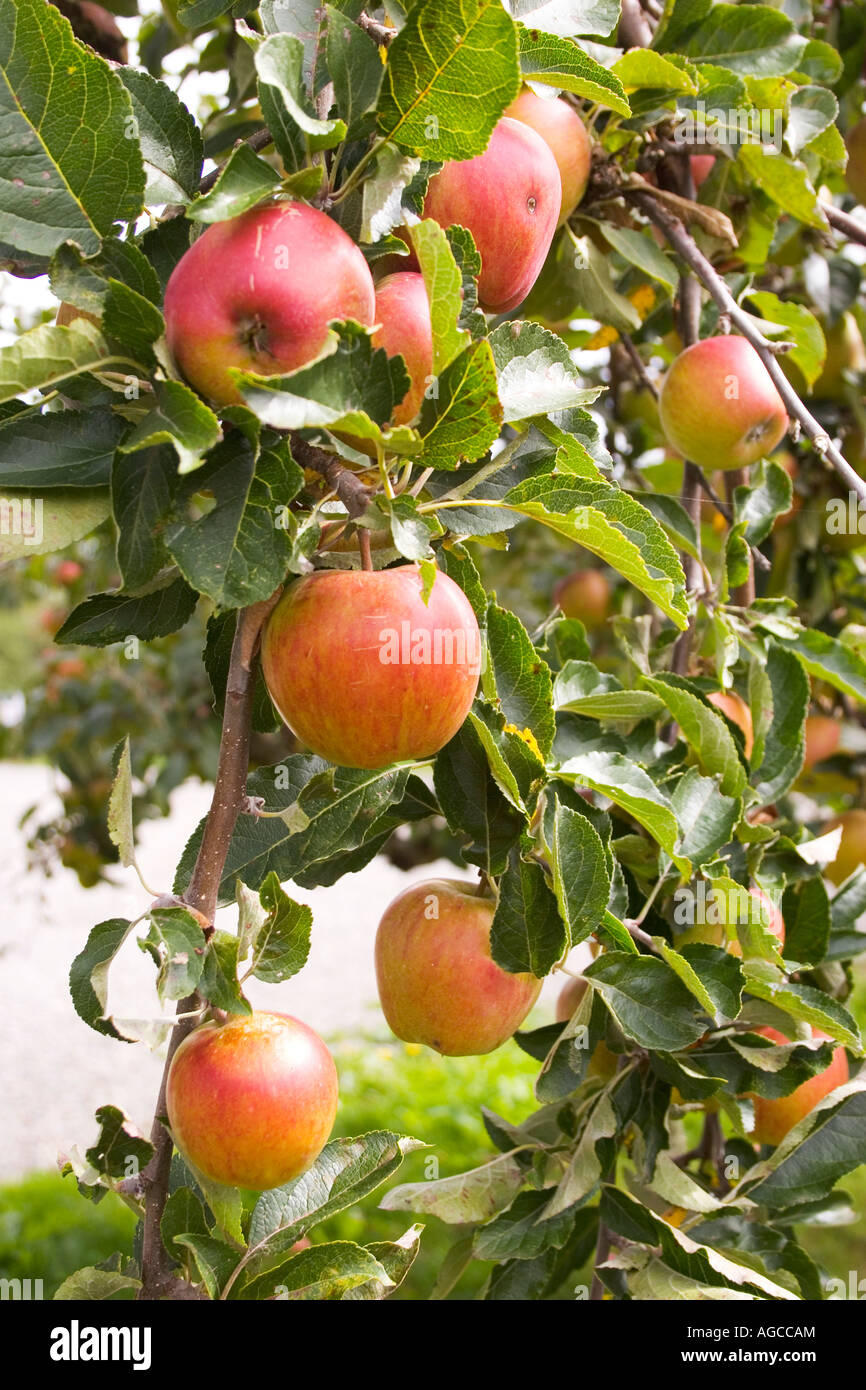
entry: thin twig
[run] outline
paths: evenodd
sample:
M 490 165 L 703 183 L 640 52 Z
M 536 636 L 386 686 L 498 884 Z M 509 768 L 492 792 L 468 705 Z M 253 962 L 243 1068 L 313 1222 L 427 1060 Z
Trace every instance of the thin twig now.
M 703 283 L 723 313 L 756 350 L 764 363 L 792 419 L 798 421 L 820 455 L 828 459 L 851 491 L 866 503 L 866 483 L 844 458 L 821 425 L 811 414 L 796 394 L 776 361 L 772 347 L 754 325 L 749 315 L 740 307 L 723 279 L 699 249 L 680 221 L 670 215 L 642 191 L 628 188 L 625 193 L 665 235 L 670 243 Z
M 249 744 L 254 686 L 254 661 L 263 624 L 276 600 L 277 596 L 240 611 L 233 643 L 225 697 L 225 705 L 218 764 L 211 805 L 193 872 L 183 900 L 209 923 L 213 921 L 217 905 L 219 887 L 231 838 L 244 796 L 249 762 Z M 177 1280 L 162 1241 L 160 1225 L 167 1198 L 173 1144 L 171 1136 L 164 1123 L 168 1072 L 176 1050 L 195 1025 L 198 996 L 194 993 L 178 1003 L 177 1015 L 186 1015 L 178 1020 L 170 1038 L 151 1134 L 154 1153 L 141 1178 L 147 1193 L 142 1234 L 142 1285 L 139 1296 L 143 1300 L 162 1299 L 171 1289 L 177 1298 Z
M 387 47 L 396 36 L 397 30 L 382 24 L 376 21 L 363 12 L 357 21 L 360 28 L 376 41 L 379 45 Z
M 831 225 L 836 230 L 844 234 L 847 240 L 866 246 L 866 226 L 851 215 L 832 205 L 822 204 L 822 209 Z
M 291 441 L 292 455 L 301 467 L 311 469 L 318 473 L 336 493 L 351 518 L 357 518 L 365 513 L 371 497 L 371 491 L 361 479 L 342 464 L 336 456 L 311 444 L 297 434 L 293 434 Z
M 638 377 L 645 388 L 649 391 L 653 398 L 657 401 L 659 396 L 658 390 L 650 377 L 645 364 L 640 356 L 632 338 L 627 332 L 621 332 L 620 339 L 622 344 L 637 373 Z

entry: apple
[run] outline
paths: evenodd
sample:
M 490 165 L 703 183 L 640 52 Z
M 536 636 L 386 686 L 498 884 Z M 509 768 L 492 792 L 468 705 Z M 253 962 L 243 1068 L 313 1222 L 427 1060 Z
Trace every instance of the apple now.
M 389 905 L 379 925 L 374 950 L 380 1002 L 387 1022 L 397 1037 L 407 1042 L 423 1043 L 445 1056 L 484 1055 L 501 1046 L 523 1022 L 538 997 L 542 982 L 529 973 L 508 974 L 491 958 L 490 931 L 496 906 L 493 898 L 478 895 L 471 883 L 435 878 L 410 886 Z
M 837 1087 L 846 1083 L 850 1077 L 846 1050 L 840 1046 L 834 1050 L 831 1063 L 824 1071 L 816 1074 L 804 1082 L 789 1095 L 774 1099 L 754 1095 L 754 1122 L 753 1137 L 758 1143 L 777 1146 L 791 1129 L 812 1110 L 827 1095 Z M 791 1040 L 774 1028 L 767 1026 L 754 1030 L 777 1043 L 787 1043 Z M 812 1025 L 812 1037 L 824 1040 L 829 1036 Z
M 249 1016 L 233 1016 L 225 1023 L 208 1022 L 196 1028 L 178 1047 L 169 1070 L 166 1094 L 167 1115 L 175 1144 L 192 1166 L 212 1181 L 229 1186 L 261 1190 L 277 1187 L 302 1174 L 313 1164 L 330 1136 L 337 1108 L 338 1084 L 334 1060 L 321 1038 L 305 1024 L 283 1013 L 257 1012 Z
M 751 344 L 738 335 L 721 335 L 702 340 L 685 349 L 671 364 L 661 388 L 659 405 L 662 427 L 672 448 L 705 470 L 732 470 L 746 467 L 773 451 L 787 429 L 786 408 L 764 364 Z
M 821 715 L 809 715 L 805 721 L 805 751 L 803 771 L 809 771 L 818 763 L 825 761 L 837 751 L 840 742 L 841 728 L 839 721 L 831 716 Z
M 753 722 L 750 708 L 739 694 L 733 691 L 716 691 L 709 694 L 706 698 L 729 719 L 742 730 L 744 737 L 744 749 L 747 760 L 751 758 L 754 739 Z
M 406 424 L 418 414 L 428 383 L 432 380 L 433 362 L 433 342 L 429 299 L 423 277 L 419 272 L 402 271 L 387 276 L 378 283 L 375 293 L 375 319 L 378 326 L 372 340 L 376 347 L 384 348 L 389 356 L 403 355 L 411 382 L 409 390 L 392 415 L 396 424 Z
M 376 571 L 319 570 L 294 582 L 286 590 L 269 617 L 262 643 L 262 666 L 268 691 L 283 720 L 307 747 L 332 762 L 349 767 L 378 769 L 399 761 L 429 758 L 447 743 L 460 728 L 472 705 L 481 669 L 482 643 L 475 615 L 463 591 L 445 573 L 437 573 L 427 604 L 422 597 L 423 581 L 415 565 Z
M 842 831 L 839 849 L 835 859 L 825 869 L 826 876 L 836 885 L 843 883 L 855 870 L 866 862 L 866 809 L 853 809 L 844 813 L 830 822 L 826 827 L 825 833 L 840 827 Z
M 471 231 L 483 263 L 478 282 L 479 302 L 484 310 L 498 314 L 513 309 L 525 299 L 541 271 L 554 235 L 562 201 L 562 183 L 555 157 L 541 136 L 524 123 L 504 116 L 494 129 L 486 151 L 471 160 L 449 162 L 431 179 L 424 204 L 424 216 L 432 218 L 445 228 L 459 224 Z
M 694 155 L 690 157 L 690 167 L 693 182 L 696 190 L 700 189 L 712 171 L 716 161 L 716 156 L 709 155 Z
M 706 944 L 726 949 L 729 954 L 742 959 L 742 948 L 735 932 L 729 935 L 728 912 L 733 914 L 732 924 L 740 920 L 737 903 L 726 900 L 725 895 L 714 890 L 707 895 L 708 914 L 720 919 L 696 924 L 677 934 L 674 943 L 677 949 L 690 944 Z M 784 920 L 780 910 L 762 890 L 752 886 L 748 894 L 760 904 L 769 919 L 769 931 L 779 940 L 780 949 L 784 947 L 786 935 Z
M 362 252 L 340 226 L 322 212 L 301 202 L 290 201 L 252 210 L 208 227 L 178 262 L 167 284 L 164 306 L 167 342 L 178 366 L 191 385 L 219 406 L 241 401 L 240 393 L 228 373 L 232 367 L 268 375 L 291 372 L 315 358 L 326 343 L 329 321 L 351 319 L 369 327 L 374 323 L 375 299 L 373 280 Z
M 553 601 L 567 618 L 579 619 L 587 629 L 598 629 L 605 623 L 610 613 L 611 601 L 611 587 L 605 575 L 597 569 L 584 569 L 572 573 L 558 582 L 553 589 Z
M 812 396 L 818 400 L 836 399 L 842 394 L 846 386 L 845 373 L 850 372 L 861 375 L 866 371 L 866 348 L 856 317 L 849 311 L 842 314 L 831 327 L 824 326 L 826 346 L 826 355 L 823 368 L 812 389 Z
M 589 179 L 592 149 L 591 139 L 577 111 L 566 101 L 558 97 L 551 99 L 541 98 L 528 88 L 524 88 L 504 113 L 505 117 L 522 122 L 535 131 L 549 147 L 558 166 L 561 183 L 561 202 L 557 226 L 563 225 L 582 199 Z
M 75 583 L 83 576 L 84 568 L 79 562 L 72 560 L 62 560 L 55 566 L 52 578 L 62 585 L 69 586 Z
M 846 136 L 846 144 L 848 152 L 848 162 L 845 176 L 848 187 L 859 203 L 866 205 L 866 117 L 862 117 L 851 129 Z

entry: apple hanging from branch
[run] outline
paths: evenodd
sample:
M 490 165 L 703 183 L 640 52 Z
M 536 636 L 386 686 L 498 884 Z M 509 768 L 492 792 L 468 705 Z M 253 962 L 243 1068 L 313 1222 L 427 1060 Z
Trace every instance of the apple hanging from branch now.
M 745 338 L 732 334 L 707 338 L 693 344 L 677 356 L 668 371 L 661 388 L 659 406 L 661 424 L 670 445 L 684 457 L 707 471 L 743 469 L 772 451 L 784 435 L 788 421 L 785 405 L 757 352 Z

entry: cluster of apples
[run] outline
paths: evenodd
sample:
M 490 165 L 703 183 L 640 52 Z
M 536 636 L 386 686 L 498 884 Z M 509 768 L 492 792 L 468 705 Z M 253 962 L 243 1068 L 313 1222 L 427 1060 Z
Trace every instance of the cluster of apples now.
M 404 358 L 412 385 L 393 415 L 397 424 L 415 419 L 431 377 L 433 356 L 430 308 L 425 284 L 413 256 L 376 284 L 361 250 L 332 218 L 302 201 L 288 201 L 252 210 L 209 227 L 181 258 L 168 281 L 164 307 L 168 345 L 181 372 L 199 392 L 220 407 L 242 399 L 229 371 L 234 368 L 270 375 L 291 372 L 315 359 L 325 344 L 330 321 L 351 319 L 375 330 L 373 344 Z M 557 228 L 569 216 L 586 190 L 592 146 L 578 112 L 562 98 L 544 100 L 525 88 L 495 127 L 486 150 L 474 159 L 447 163 L 430 181 L 422 213 L 446 228 L 460 224 L 471 231 L 482 260 L 478 287 L 480 306 L 490 313 L 504 313 L 521 303 L 537 279 Z

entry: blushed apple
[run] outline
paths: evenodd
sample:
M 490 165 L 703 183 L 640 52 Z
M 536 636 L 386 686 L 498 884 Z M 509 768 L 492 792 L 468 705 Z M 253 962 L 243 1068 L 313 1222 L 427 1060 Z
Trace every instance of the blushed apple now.
M 561 202 L 557 226 L 563 225 L 582 199 L 588 183 L 591 163 L 592 143 L 583 122 L 574 107 L 562 98 L 544 99 L 525 87 L 504 113 L 506 117 L 522 122 L 534 130 L 550 148 L 559 169 L 561 184 Z
M 813 1109 L 828 1094 L 849 1080 L 849 1067 L 845 1049 L 840 1046 L 834 1050 L 831 1063 L 825 1070 L 812 1076 L 788 1095 L 775 1099 L 754 1095 L 754 1119 L 753 1138 L 759 1143 L 777 1146 L 791 1129 Z M 767 1026 L 754 1030 L 777 1043 L 787 1043 L 791 1040 L 774 1028 Z M 828 1041 L 827 1034 L 812 1026 L 812 1037 Z
M 314 359 L 325 345 L 330 321 L 352 319 L 368 327 L 374 323 L 375 297 L 372 277 L 362 252 L 341 227 L 324 213 L 296 200 L 251 210 L 235 218 L 210 225 L 182 257 L 172 273 L 166 289 L 164 307 L 168 345 L 181 372 L 195 389 L 219 406 L 242 400 L 228 368 L 238 368 L 265 375 L 291 372 Z
M 541 271 L 554 235 L 562 201 L 562 185 L 556 159 L 542 137 L 525 124 L 503 116 L 494 129 L 486 151 L 472 160 L 448 162 L 430 181 L 423 212 L 445 228 L 459 224 L 471 231 L 482 260 L 478 284 L 479 302 L 486 311 L 498 314 L 512 310 L 525 299 Z
M 316 1161 L 332 1130 L 337 1108 L 338 1082 L 333 1058 L 321 1038 L 303 1022 L 282 1013 L 255 1013 L 249 1016 L 234 1016 L 225 1023 L 208 1022 L 195 1029 L 182 1041 L 170 1065 L 166 1095 L 167 1112 L 174 1143 L 195 1169 L 216 1183 L 262 1191 L 279 1186 L 302 1174 Z
M 262 666 L 268 691 L 282 718 L 307 747 L 332 762 L 349 767 L 379 769 L 395 762 L 431 757 L 454 736 L 469 712 L 479 680 L 482 656 L 481 636 L 472 607 L 459 586 L 444 573 L 437 573 L 427 604 L 422 597 L 423 581 L 416 566 L 406 565 L 379 571 L 319 570 L 290 584 L 269 617 L 262 642 Z
M 501 1046 L 520 1026 L 538 997 L 542 982 L 528 973 L 508 974 L 491 957 L 490 932 L 496 906 L 494 899 L 476 894 L 471 883 L 436 878 L 409 887 L 392 902 L 381 919 L 376 938 L 375 957 L 380 1001 L 387 1023 L 402 1041 L 425 1044 L 443 1055 L 483 1055 Z
M 772 451 L 784 435 L 788 422 L 785 406 L 763 362 L 747 339 L 733 334 L 706 338 L 685 349 L 673 362 L 663 382 L 659 403 L 661 425 L 672 448 L 702 468 L 728 470 L 747 467 Z
M 402 355 L 411 380 L 409 391 L 393 412 L 393 421 L 398 424 L 409 423 L 418 413 L 433 371 L 433 342 L 429 299 L 423 276 L 419 272 L 401 271 L 387 276 L 377 284 L 375 294 L 375 319 L 378 326 L 372 340 L 375 346 L 382 348 L 391 356 Z
M 554 587 L 553 600 L 565 617 L 578 619 L 590 630 L 599 629 L 606 621 L 611 611 L 611 587 L 605 575 L 597 569 L 584 569 L 576 571 L 560 580 Z

